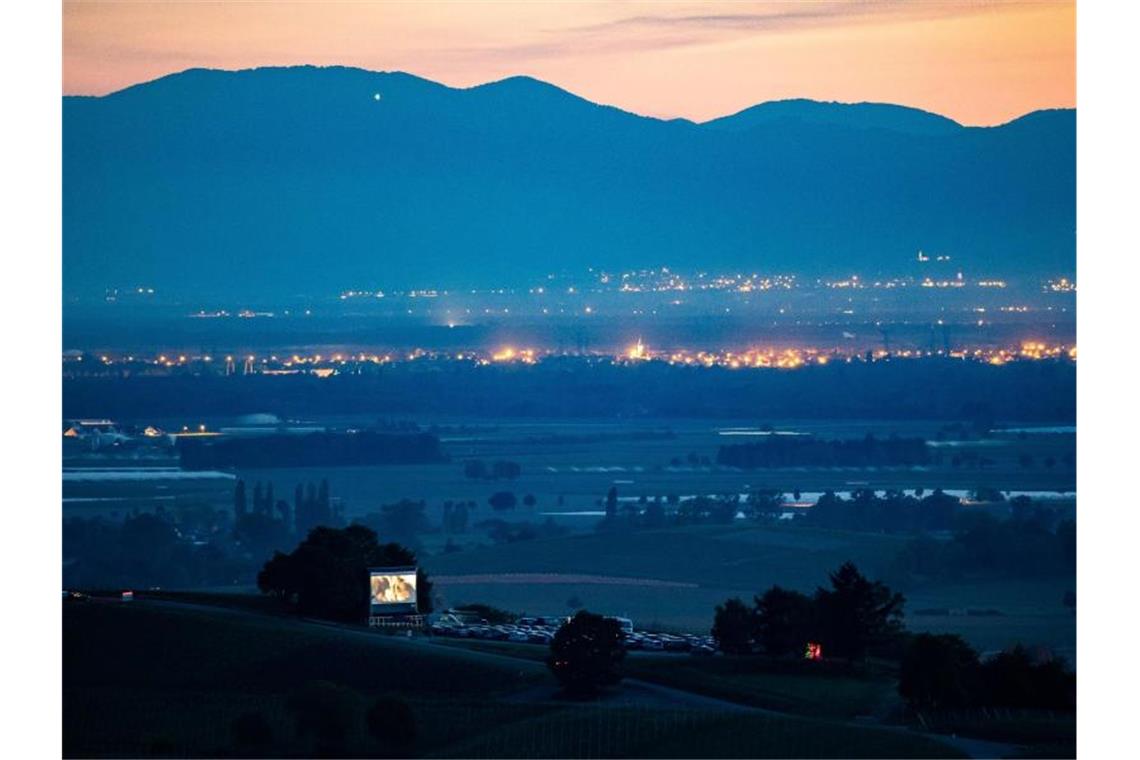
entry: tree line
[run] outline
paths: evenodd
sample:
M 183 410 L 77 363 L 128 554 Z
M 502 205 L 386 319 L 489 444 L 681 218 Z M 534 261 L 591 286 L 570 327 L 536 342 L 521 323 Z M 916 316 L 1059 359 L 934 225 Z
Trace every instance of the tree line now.
M 852 664 L 874 656 L 899 663 L 899 693 L 914 710 L 971 707 L 1001 707 L 1075 710 L 1075 675 L 1064 660 L 1045 653 L 1037 657 L 1022 645 L 1015 645 L 991 657 L 983 658 L 959 635 L 910 634 L 902 623 L 906 598 L 881 581 L 868 579 L 849 561 L 829 574 L 829 584 L 810 595 L 776 586 L 753 598 L 751 605 L 736 597 L 717 605 L 711 632 L 721 650 L 732 656 L 765 656 L 776 659 L 840 659 Z

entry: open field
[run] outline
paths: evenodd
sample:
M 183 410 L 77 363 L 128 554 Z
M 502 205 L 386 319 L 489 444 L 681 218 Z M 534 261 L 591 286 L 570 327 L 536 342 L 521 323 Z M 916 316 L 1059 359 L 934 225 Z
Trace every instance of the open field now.
M 383 636 L 358 629 L 326 626 L 232 610 L 194 608 L 141 601 L 130 605 L 97 601 L 67 604 L 64 611 L 64 731 L 66 756 L 312 755 L 314 747 L 294 733 L 287 695 L 310 681 L 322 680 L 342 689 L 344 711 L 362 713 L 371 697 L 388 694 L 406 700 L 415 716 L 417 739 L 402 755 L 451 757 L 543 757 L 688 756 L 697 751 L 696 737 L 703 737 L 699 749 L 723 757 L 954 757 L 958 753 L 938 741 L 911 733 L 797 718 L 683 706 L 567 703 L 551 699 L 554 684 L 540 663 Z M 266 743 L 236 751 L 229 728 L 235 717 L 253 711 L 263 716 L 271 731 Z M 338 753 L 350 756 L 376 756 L 393 750 L 368 736 L 357 714 Z
M 807 592 L 827 583 L 828 573 L 849 559 L 872 577 L 881 577 L 908 536 L 834 531 L 786 526 L 694 526 L 630 533 L 590 533 L 497 546 L 478 547 L 424 559 L 444 604 L 480 602 L 531 615 L 571 612 L 570 600 L 592 610 L 631 617 L 639 627 L 708 632 L 715 605 L 734 595 L 747 600 L 774 584 Z M 903 589 L 908 599 L 906 624 L 914 631 L 959 632 L 982 651 L 997 651 L 1015 642 L 1044 645 L 1072 660 L 1075 656 L 1076 625 L 1074 612 L 1062 605 L 1063 592 L 1074 587 L 1075 579 L 1045 579 L 1029 581 L 984 581 L 967 584 L 939 584 Z M 990 614 L 965 614 L 968 609 Z
M 1004 432 L 983 440 L 955 440 L 955 433 L 939 435 L 941 422 L 710 420 L 674 419 L 668 420 L 572 421 L 469 418 L 420 420 L 424 427 L 438 429 L 449 464 L 244 470 L 235 473 L 249 482 L 272 481 L 280 498 L 291 498 L 294 485 L 328 479 L 333 496 L 342 499 L 347 516 L 361 515 L 403 498 L 426 501 L 430 515 L 437 515 L 444 500 L 477 502 L 476 520 L 491 515 L 486 499 L 498 489 L 536 496 L 537 506 L 495 517 L 541 520 L 553 514 L 558 521 L 577 528 L 592 526 L 596 516 L 564 514 L 594 511 L 610 486 L 616 486 L 622 498 L 733 494 L 766 489 L 812 492 L 858 488 L 938 488 L 970 490 L 983 486 L 1007 490 L 1054 492 L 1075 490 L 1075 469 L 1063 461 L 1074 448 L 1073 434 Z M 811 433 L 824 438 L 860 438 L 867 434 L 921 436 L 933 441 L 933 464 L 925 467 L 838 468 L 791 468 L 746 471 L 714 465 L 719 445 L 754 441 L 767 425 L 784 432 Z M 150 508 L 170 501 L 209 503 L 221 509 L 231 506 L 224 482 L 125 480 L 110 482 L 65 482 L 65 515 Z M 523 468 L 517 480 L 474 480 L 464 477 L 463 463 L 471 459 L 515 461 Z M 188 422 L 221 429 L 233 420 L 211 417 L 203 420 L 162 420 L 158 423 L 175 430 Z M 304 421 L 306 425 L 348 426 L 374 423 L 371 419 L 330 417 Z M 87 457 L 83 465 L 114 466 L 119 463 Z M 976 458 L 988 460 L 984 467 L 976 466 Z

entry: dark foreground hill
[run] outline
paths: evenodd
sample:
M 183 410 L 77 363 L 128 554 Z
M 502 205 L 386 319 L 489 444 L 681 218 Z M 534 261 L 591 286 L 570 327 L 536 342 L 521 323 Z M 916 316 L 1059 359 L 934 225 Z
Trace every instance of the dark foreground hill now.
M 996 128 L 967 128 L 939 116 L 897 106 L 793 101 L 765 104 L 704 124 L 648 118 L 592 103 L 550 85 L 521 77 L 467 89 L 454 89 L 409 75 L 344 68 L 296 67 L 229 72 L 194 69 L 102 97 L 66 97 L 63 106 L 65 295 L 100 298 L 105 288 L 145 285 L 169 294 L 254 297 L 329 293 L 353 287 L 419 287 L 534 284 L 548 271 L 657 266 L 811 274 L 896 271 L 920 249 L 951 255 L 973 274 L 1072 275 L 1075 251 L 1075 112 L 1045 110 Z
M 542 664 L 438 646 L 421 640 L 403 641 L 375 634 L 229 610 L 91 601 L 66 604 L 63 617 L 63 748 L 65 757 L 315 757 L 691 757 L 700 752 L 712 757 L 951 757 L 960 755 L 934 738 L 837 722 L 745 712 L 639 705 L 572 703 L 551 699 L 555 684 Z M 368 731 L 364 715 L 379 699 L 386 714 L 402 718 L 377 736 Z

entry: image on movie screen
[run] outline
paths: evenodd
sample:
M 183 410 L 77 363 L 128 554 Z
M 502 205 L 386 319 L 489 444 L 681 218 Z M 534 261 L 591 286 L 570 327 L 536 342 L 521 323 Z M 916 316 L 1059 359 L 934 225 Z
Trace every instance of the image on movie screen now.
M 404 605 L 416 605 L 416 571 L 403 571 L 393 573 L 379 572 L 373 572 L 370 577 L 370 586 L 371 606 L 378 607 L 395 604 Z

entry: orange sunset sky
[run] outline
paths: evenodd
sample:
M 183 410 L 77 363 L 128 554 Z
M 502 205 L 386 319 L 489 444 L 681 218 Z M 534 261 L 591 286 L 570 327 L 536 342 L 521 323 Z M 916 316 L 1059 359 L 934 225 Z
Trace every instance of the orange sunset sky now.
M 892 102 L 931 110 L 970 125 L 994 125 L 1039 108 L 1075 106 L 1075 6 L 1068 0 L 882 0 L 750 2 L 523 1 L 445 0 L 221 0 L 64 1 L 64 93 L 101 94 L 191 67 L 235 69 L 266 65 L 341 64 L 377 70 L 402 70 L 460 88 L 523 73 L 548 81 L 589 99 L 646 115 L 707 120 L 767 100 L 801 97 L 823 100 Z

